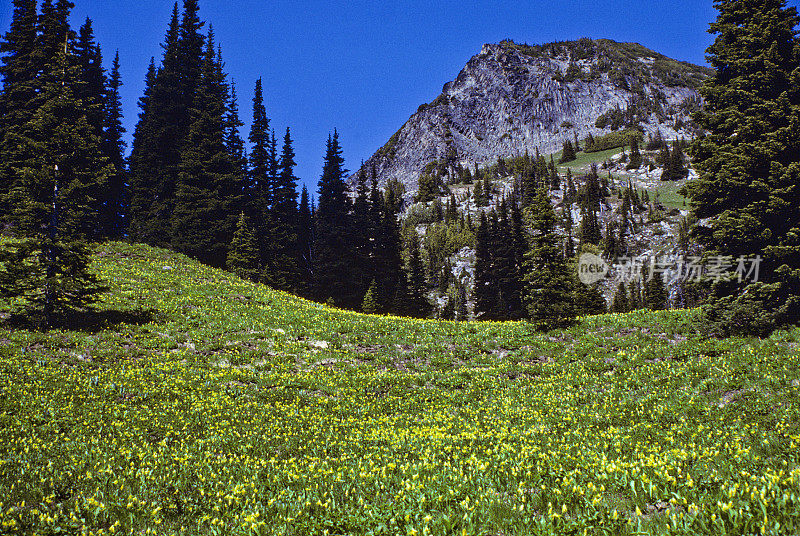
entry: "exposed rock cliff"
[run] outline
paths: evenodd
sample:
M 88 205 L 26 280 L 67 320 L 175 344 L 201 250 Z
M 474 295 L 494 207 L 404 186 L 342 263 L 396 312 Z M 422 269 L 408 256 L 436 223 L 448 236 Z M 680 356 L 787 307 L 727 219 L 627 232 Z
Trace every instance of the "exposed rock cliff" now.
M 416 190 L 420 172 L 432 161 L 446 162 L 450 167 L 483 165 L 498 158 L 536 152 L 551 153 L 561 149 L 564 140 L 605 134 L 621 126 L 641 126 L 647 133 L 660 129 L 665 138 L 692 134 L 689 114 L 700 102 L 697 88 L 710 71 L 706 68 L 672 60 L 638 44 L 582 39 L 578 41 L 535 46 L 519 45 L 509 41 L 484 45 L 480 53 L 472 57 L 454 81 L 445 84 L 442 94 L 429 104 L 423 104 L 398 132 L 366 162 L 365 169 L 375 168 L 382 184 L 393 177 L 404 183 L 409 191 Z

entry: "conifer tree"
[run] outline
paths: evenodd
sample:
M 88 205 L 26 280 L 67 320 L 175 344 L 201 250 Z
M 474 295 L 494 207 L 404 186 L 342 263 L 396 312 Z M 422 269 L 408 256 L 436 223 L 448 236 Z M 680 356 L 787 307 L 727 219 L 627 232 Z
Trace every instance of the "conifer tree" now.
M 300 202 L 298 210 L 298 224 L 297 228 L 298 236 L 298 243 L 297 241 L 299 260 L 298 283 L 298 293 L 303 296 L 310 297 L 312 288 L 313 262 L 312 263 L 313 240 L 313 218 L 308 191 L 305 184 L 302 189 Z
M 35 83 L 37 108 L 19 128 L 17 142 L 24 146 L 16 154 L 23 159 L 15 162 L 18 172 L 8 198 L 11 211 L 6 217 L 15 240 L 0 245 L 0 291 L 4 298 L 19 298 L 17 302 L 28 318 L 37 318 L 42 326 L 49 327 L 69 313 L 89 307 L 102 289 L 97 277 L 88 270 L 90 252 L 87 239 L 97 228 L 98 217 L 96 197 L 104 187 L 112 168 L 101 150 L 101 140 L 87 118 L 87 108 L 75 89 L 81 86 L 81 74 L 75 58 L 69 52 L 75 36 L 69 28 L 68 19 L 71 3 L 60 1 L 55 5 L 45 1 L 39 21 L 35 61 L 42 62 Z
M 182 63 L 187 55 L 182 48 L 182 37 L 177 3 L 175 3 L 163 46 L 164 54 L 160 68 L 149 70 L 145 97 L 146 105 L 142 110 L 135 132 L 129 164 L 131 186 L 130 229 L 131 238 L 151 245 L 166 246 L 171 243 L 170 224 L 175 202 L 175 196 L 182 151 L 187 135 L 189 110 L 195 97 L 184 92 L 186 84 L 183 78 Z
M 474 267 L 475 281 L 473 295 L 475 302 L 475 313 L 479 318 L 491 312 L 494 307 L 497 297 L 497 293 L 492 263 L 492 246 L 489 225 L 485 212 L 481 212 L 479 223 L 475 236 L 476 240 L 475 253 L 476 258 Z
M 273 242 L 272 253 L 273 263 L 269 266 L 269 270 L 266 274 L 265 281 L 275 288 L 288 291 L 296 291 L 299 287 L 299 279 L 301 262 L 298 243 L 299 229 L 296 183 L 298 179 L 294 176 L 295 156 L 289 127 L 284 135 L 278 175 L 274 183 L 270 223 L 271 225 L 270 234 Z
M 427 285 L 420 249 L 419 237 L 415 231 L 411 233 L 408 249 L 407 278 L 408 285 L 409 309 L 409 316 L 416 318 L 425 318 L 429 316 L 431 312 L 431 306 L 426 296 L 427 292 Z
M 558 236 L 555 229 L 556 217 L 546 189 L 540 189 L 534 203 L 528 210 L 527 216 L 532 233 L 529 250 L 525 257 L 525 303 L 529 318 L 537 327 L 547 329 L 571 322 L 575 315 L 573 300 L 573 284 L 560 248 Z
M 73 48 L 74 58 L 77 63 L 79 71 L 80 84 L 74 89 L 77 98 L 81 99 L 86 107 L 86 113 L 87 119 L 96 136 L 102 137 L 103 133 L 105 109 L 106 76 L 102 63 L 102 55 L 100 47 L 95 41 L 92 21 L 88 17 L 79 30 L 77 39 Z
M 272 185 L 268 180 L 271 167 L 269 156 L 270 134 L 270 122 L 266 114 L 263 98 L 262 80 L 260 78 L 256 81 L 253 101 L 252 122 L 248 139 L 251 144 L 249 160 L 250 167 L 249 196 L 253 203 L 249 208 L 251 215 L 255 216 L 270 207 L 272 203 Z
M 687 186 L 697 220 L 710 218 L 710 227 L 695 226 L 695 236 L 711 255 L 730 255 L 733 259 L 761 257 L 758 282 L 735 278 L 716 285 L 711 303 L 706 309 L 705 321 L 715 333 L 743 332 L 762 335 L 781 325 L 800 322 L 800 152 L 800 138 L 796 133 L 800 118 L 800 41 L 797 30 L 800 20 L 796 8 L 787 6 L 784 0 L 745 1 L 729 0 L 715 3 L 719 13 L 709 32 L 718 35 L 708 51 L 708 60 L 716 72 L 701 89 L 705 107 L 694 118 L 708 134 L 698 139 L 691 149 L 700 177 Z
M 13 0 L 13 16 L 9 30 L 0 41 L 0 54 L 2 58 L 0 65 L 0 76 L 4 82 L 0 94 L 0 173 L 0 225 L 10 212 L 8 195 L 14 182 L 18 179 L 20 164 L 29 157 L 22 152 L 24 145 L 19 143 L 22 131 L 31 119 L 37 108 L 37 76 L 42 64 L 41 58 L 36 54 L 38 13 L 36 0 Z
M 626 169 L 630 170 L 633 169 L 637 169 L 641 166 L 642 162 L 642 156 L 639 148 L 638 139 L 632 136 L 630 144 L 630 158 L 629 162 L 626 166 Z
M 649 281 L 646 282 L 645 287 L 645 303 L 647 307 L 652 310 L 661 310 L 666 307 L 668 298 L 662 275 L 660 271 L 654 271 Z
M 378 285 L 378 293 L 377 298 L 381 312 L 387 312 L 391 307 L 402 268 L 401 247 L 400 234 L 397 221 L 391 206 L 386 203 L 377 186 L 377 180 L 373 171 L 370 198 L 372 224 L 376 230 L 373 234 L 373 254 L 372 264 L 374 276 Z
M 517 320 L 524 316 L 522 301 L 522 275 L 516 258 L 514 228 L 505 199 L 499 206 L 497 224 L 493 239 L 494 272 L 499 295 L 503 297 L 501 301 L 498 297 L 498 304 L 495 308 L 494 318 L 498 320 Z
M 319 183 L 318 204 L 315 216 L 314 257 L 314 296 L 322 302 L 332 298 L 336 305 L 347 308 L 358 308 L 363 298 L 359 293 L 351 278 L 351 264 L 354 254 L 350 237 L 350 203 L 344 178 L 343 160 L 337 134 L 335 130 L 333 136 L 328 138 L 323 170 Z
M 567 140 L 563 143 L 562 154 L 559 160 L 559 164 L 574 161 L 576 158 L 575 150 L 571 141 Z
M 121 82 L 119 55 L 116 52 L 106 90 L 103 123 L 102 148 L 103 152 L 115 169 L 108 181 L 102 200 L 103 210 L 102 221 L 102 228 L 104 236 L 114 239 L 122 236 L 127 222 L 128 202 L 128 194 L 126 184 L 127 173 L 124 153 L 126 145 L 122 138 L 125 130 L 122 124 L 122 108 L 120 92 Z
M 628 295 L 626 287 L 624 282 L 620 282 L 617 289 L 613 299 L 612 306 L 612 312 L 617 313 L 624 313 L 630 310 L 628 303 Z
M 351 227 L 349 232 L 355 257 L 353 259 L 351 276 L 360 293 L 365 294 L 374 276 L 375 271 L 373 264 L 374 255 L 373 249 L 375 232 L 370 200 L 370 189 L 367 183 L 367 177 L 363 163 L 356 177 L 356 196 L 352 206 L 352 213 L 350 221 Z
M 684 154 L 680 143 L 676 141 L 670 154 L 669 165 L 669 176 L 670 180 L 679 180 L 685 178 L 687 174 L 687 170 L 684 161 Z
M 235 83 L 231 80 L 225 120 L 225 145 L 227 150 L 235 165 L 236 172 L 239 177 L 237 181 L 242 184 L 243 191 L 242 205 L 246 209 L 252 205 L 249 188 L 248 164 L 246 150 L 244 145 L 244 141 L 241 136 L 240 129 L 245 124 L 240 120 L 236 88 Z M 218 63 L 223 63 L 220 56 L 221 52 L 218 52 Z
M 376 314 L 382 311 L 378 298 L 378 291 L 376 281 L 372 280 L 362 303 L 361 309 L 364 314 Z
M 246 215 L 242 212 L 238 221 L 236 231 L 231 242 L 227 257 L 226 265 L 228 270 L 240 277 L 252 281 L 258 280 L 260 268 L 258 243 L 256 235 L 247 220 Z
M 206 44 L 206 54 L 194 104 L 191 110 L 191 123 L 187 141 L 182 156 L 175 205 L 171 220 L 172 232 L 172 245 L 177 250 L 210 265 L 221 267 L 225 265 L 228 247 L 236 228 L 237 216 L 241 210 L 242 177 L 237 173 L 237 167 L 225 144 L 226 116 L 228 97 L 228 89 L 215 46 L 213 29 L 210 29 Z

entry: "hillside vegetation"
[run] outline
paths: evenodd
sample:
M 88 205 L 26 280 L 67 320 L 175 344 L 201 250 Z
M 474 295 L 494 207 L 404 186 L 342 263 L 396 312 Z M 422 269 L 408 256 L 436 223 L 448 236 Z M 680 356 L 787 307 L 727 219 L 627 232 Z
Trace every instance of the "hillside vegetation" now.
M 545 334 L 532 332 L 526 323 L 461 323 L 368 316 L 331 309 L 250 283 L 168 251 L 118 243 L 100 245 L 92 266 L 111 286 L 90 329 L 41 333 L 5 326 L 0 331 L 0 532 L 16 534 L 86 533 L 201 534 L 787 534 L 800 530 L 800 329 L 775 333 L 770 339 L 699 340 L 689 326 L 697 311 L 638 312 L 581 319 L 574 328 Z

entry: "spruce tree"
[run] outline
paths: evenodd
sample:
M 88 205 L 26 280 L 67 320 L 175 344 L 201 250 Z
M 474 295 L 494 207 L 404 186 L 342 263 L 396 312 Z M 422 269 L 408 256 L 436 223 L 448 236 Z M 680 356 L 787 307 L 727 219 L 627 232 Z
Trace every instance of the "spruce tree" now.
M 103 133 L 105 109 L 106 76 L 102 63 L 102 55 L 100 47 L 95 41 L 92 21 L 88 17 L 79 30 L 77 39 L 73 48 L 74 57 L 79 69 L 81 84 L 75 88 L 76 97 L 81 99 L 85 103 L 87 120 L 93 129 L 96 136 L 102 137 Z
M 344 179 L 345 173 L 338 134 L 335 130 L 333 136 L 328 138 L 322 175 L 319 181 L 318 204 L 315 216 L 314 256 L 314 296 L 321 301 L 332 299 L 337 306 L 348 308 L 358 308 L 364 296 L 359 294 L 351 278 L 351 265 L 354 254 L 350 237 L 350 204 Z
M 10 212 L 8 196 L 14 183 L 18 179 L 20 166 L 29 156 L 22 152 L 25 145 L 20 143 L 22 132 L 36 111 L 37 103 L 37 76 L 43 63 L 36 53 L 38 12 L 36 0 L 13 0 L 13 16 L 9 30 L 0 41 L 0 54 L 2 58 L 0 65 L 0 76 L 4 80 L 0 96 L 0 178 L 0 225 Z
M 18 143 L 24 145 L 18 153 L 25 159 L 15 163 L 18 173 L 8 198 L 11 211 L 7 218 L 14 240 L 0 245 L 0 286 L 3 298 L 17 298 L 19 306 L 29 318 L 37 318 L 44 327 L 49 327 L 66 315 L 91 305 L 102 290 L 99 280 L 88 268 L 90 251 L 87 239 L 96 229 L 99 216 L 96 200 L 113 169 L 101 150 L 101 139 L 89 121 L 85 104 L 74 89 L 81 87 L 81 72 L 69 50 L 74 37 L 67 23 L 71 4 L 61 1 L 55 5 L 46 1 L 39 21 L 37 59 L 43 63 L 35 81 L 37 109 L 19 129 Z
M 492 249 L 491 236 L 488 222 L 485 212 L 481 212 L 479 223 L 475 236 L 476 240 L 474 273 L 475 281 L 473 295 L 475 302 L 475 309 L 476 317 L 482 317 L 491 312 L 494 307 L 497 297 L 497 293 L 492 263 Z
M 401 244 L 400 233 L 397 220 L 391 206 L 386 203 L 377 186 L 377 180 L 373 172 L 370 195 L 372 216 L 372 224 L 376 230 L 373 234 L 373 260 L 372 265 L 379 292 L 377 298 L 382 312 L 387 312 L 391 307 L 396 291 L 396 286 L 402 270 Z
M 559 245 L 559 239 L 555 228 L 556 217 L 546 189 L 540 189 L 533 205 L 529 206 L 527 215 L 532 233 L 529 250 L 525 257 L 525 303 L 530 321 L 539 328 L 548 329 L 571 322 L 575 315 L 573 300 L 573 283 Z
M 297 243 L 299 263 L 297 290 L 299 294 L 305 297 L 311 297 L 313 268 L 312 256 L 313 246 L 313 229 L 314 225 L 312 211 L 308 191 L 305 184 L 302 189 L 297 219 L 297 228 L 298 238 Z
M 628 295 L 626 287 L 624 282 L 620 282 L 613 298 L 612 307 L 612 312 L 617 313 L 624 313 L 630 311 L 628 300 Z
M 429 316 L 432 308 L 426 296 L 427 292 L 427 285 L 424 268 L 422 262 L 419 239 L 416 231 L 412 231 L 408 248 L 407 278 L 408 286 L 408 296 L 409 300 L 408 307 L 409 316 L 416 318 L 425 318 Z
M 225 144 L 226 111 L 228 100 L 228 89 L 215 46 L 213 32 L 210 28 L 206 46 L 206 54 L 194 104 L 191 110 L 191 121 L 187 142 L 181 157 L 180 171 L 174 209 L 171 220 L 172 236 L 172 246 L 177 250 L 210 265 L 220 267 L 225 265 L 228 247 L 236 228 L 237 219 L 241 209 L 242 178 L 237 172 L 237 167 Z
M 153 245 L 166 246 L 171 243 L 170 222 L 175 202 L 175 196 L 182 151 L 187 135 L 188 113 L 195 95 L 184 95 L 181 67 L 185 54 L 181 50 L 181 32 L 177 2 L 175 3 L 163 46 L 164 54 L 160 68 L 149 70 L 145 96 L 140 103 L 140 107 L 144 103 L 135 132 L 129 164 L 131 187 L 130 234 L 132 239 Z
M 362 303 L 361 309 L 364 314 L 378 314 L 381 310 L 381 306 L 378 299 L 378 291 L 376 281 L 372 280 Z
M 126 145 L 122 138 L 125 130 L 122 124 L 122 108 L 120 92 L 121 83 L 119 56 L 116 52 L 106 90 L 103 124 L 102 147 L 103 152 L 115 169 L 108 181 L 102 200 L 103 209 L 102 222 L 103 233 L 106 237 L 114 239 L 122 236 L 127 222 L 128 200 L 128 195 L 126 183 L 127 173 L 124 153 Z
M 652 310 L 661 310 L 666 308 L 668 298 L 662 275 L 660 271 L 655 271 L 645 285 L 645 305 Z
M 626 169 L 630 170 L 633 169 L 638 169 L 642 164 L 642 156 L 639 147 L 638 139 L 635 137 L 631 137 L 630 150 L 630 158 L 629 162 L 626 166 Z
M 563 143 L 562 154 L 559 160 L 559 164 L 570 162 L 575 160 L 576 158 L 575 150 L 571 141 L 568 140 Z
M 246 215 L 242 212 L 238 221 L 236 230 L 234 234 L 228 251 L 226 265 L 228 270 L 240 277 L 251 281 L 255 281 L 259 278 L 260 266 L 259 251 L 257 238 L 252 228 L 247 221 Z
M 250 192 L 248 188 L 249 183 L 247 155 L 243 140 L 241 136 L 240 129 L 245 124 L 240 120 L 235 82 L 231 80 L 225 120 L 225 145 L 227 150 L 235 165 L 236 172 L 239 177 L 236 181 L 242 185 L 242 205 L 245 209 L 251 205 Z M 222 62 L 221 58 L 218 58 L 218 63 Z
M 301 262 L 298 245 L 298 213 L 296 184 L 297 180 L 294 175 L 295 155 L 289 127 L 284 135 L 278 175 L 273 191 L 273 203 L 270 220 L 271 226 L 270 232 L 273 242 L 272 254 L 273 262 L 265 279 L 273 288 L 295 292 L 300 286 L 299 282 Z
M 800 120 L 800 40 L 796 31 L 800 20 L 796 8 L 787 6 L 785 0 L 728 0 L 715 3 L 719 13 L 709 32 L 718 35 L 708 51 L 708 59 L 715 71 L 700 90 L 705 106 L 694 118 L 707 133 L 694 142 L 692 153 L 699 178 L 687 186 L 695 218 L 708 219 L 710 226 L 695 226 L 694 235 L 711 255 L 730 255 L 733 259 L 761 257 L 758 282 L 734 279 L 717 283 L 704 320 L 716 334 L 740 332 L 762 335 L 779 326 L 800 322 L 800 151 L 800 137 L 796 134 Z

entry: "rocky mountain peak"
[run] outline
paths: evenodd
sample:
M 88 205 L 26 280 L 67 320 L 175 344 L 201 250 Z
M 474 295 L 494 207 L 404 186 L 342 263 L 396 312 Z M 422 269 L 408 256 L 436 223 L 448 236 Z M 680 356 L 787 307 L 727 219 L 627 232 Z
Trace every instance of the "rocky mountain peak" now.
M 409 192 L 416 190 L 419 176 L 433 161 L 443 168 L 482 166 L 499 158 L 536 152 L 551 153 L 560 150 L 564 140 L 605 135 L 617 129 L 634 127 L 653 134 L 659 128 L 666 139 L 693 135 L 690 113 L 701 103 L 697 88 L 710 73 L 709 69 L 674 60 L 634 43 L 619 43 L 609 40 L 581 40 L 530 46 L 507 40 L 497 44 L 485 44 L 477 55 L 473 56 L 454 80 L 446 83 L 440 95 L 430 103 L 421 105 L 416 112 L 364 165 L 363 172 L 374 168 L 381 183 L 394 179 L 400 180 Z

